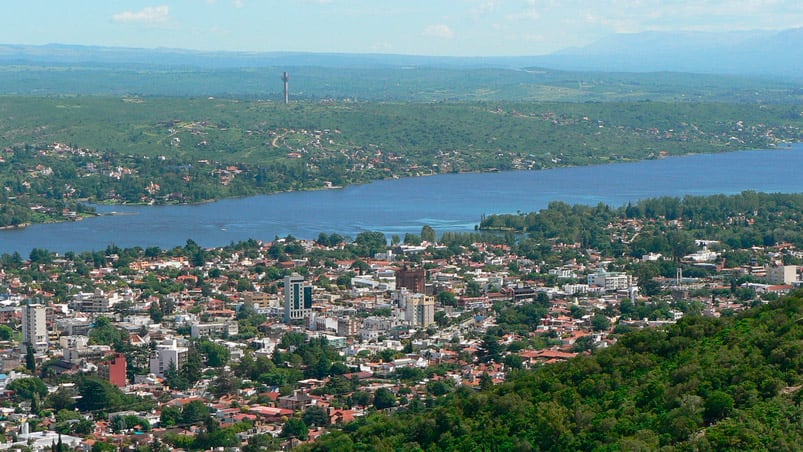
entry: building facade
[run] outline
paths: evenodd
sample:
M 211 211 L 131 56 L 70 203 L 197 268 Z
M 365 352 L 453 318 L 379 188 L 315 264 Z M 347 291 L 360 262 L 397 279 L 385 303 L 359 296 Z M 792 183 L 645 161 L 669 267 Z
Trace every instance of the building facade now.
M 306 284 L 303 277 L 295 273 L 284 278 L 284 293 L 285 297 L 284 304 L 284 322 L 289 323 L 295 320 L 301 320 L 308 316 L 312 310 L 312 285 Z
M 162 378 L 165 372 L 172 366 L 177 370 L 181 369 L 182 365 L 186 362 L 189 349 L 185 347 L 178 346 L 177 341 L 174 339 L 158 345 L 151 355 L 150 364 L 150 372 Z
M 118 387 L 125 387 L 127 384 L 127 361 L 125 355 L 121 353 L 117 353 L 110 361 L 103 362 L 98 365 L 98 376 Z
M 113 306 L 121 301 L 121 297 L 116 293 L 107 293 L 97 288 L 93 293 L 81 293 L 76 295 L 72 303 L 73 308 L 80 312 L 93 313 L 107 313 L 112 311 Z
M 766 277 L 770 283 L 774 284 L 787 285 L 791 284 L 797 280 L 797 267 L 792 265 L 770 265 L 766 267 Z
M 396 289 L 405 288 L 415 293 L 425 293 L 426 289 L 426 271 L 422 268 L 411 268 L 405 267 L 396 271 Z
M 408 294 L 405 309 L 405 320 L 412 326 L 425 328 L 434 323 L 434 297 L 425 295 L 420 293 Z
M 22 335 L 21 354 L 27 354 L 27 345 L 33 346 L 35 352 L 46 352 L 48 348 L 47 311 L 45 306 L 38 304 L 31 304 L 22 306 Z
M 600 268 L 597 272 L 589 274 L 587 282 L 589 286 L 600 287 L 607 291 L 615 291 L 629 288 L 632 284 L 632 276 L 622 272 L 608 272 Z

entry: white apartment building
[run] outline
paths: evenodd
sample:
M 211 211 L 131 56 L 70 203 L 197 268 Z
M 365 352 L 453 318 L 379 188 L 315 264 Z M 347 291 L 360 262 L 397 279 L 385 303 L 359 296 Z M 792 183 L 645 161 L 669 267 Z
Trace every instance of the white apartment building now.
M 405 319 L 411 326 L 418 327 L 426 327 L 434 323 L 434 297 L 421 294 L 409 294 L 406 301 L 405 312 Z
M 157 348 L 153 352 L 150 359 L 150 373 L 154 374 L 160 377 L 164 377 L 164 372 L 171 368 L 171 362 L 178 371 L 186 361 L 189 349 L 185 347 L 178 346 L 176 339 L 171 339 L 157 345 Z
M 792 265 L 772 265 L 766 267 L 766 277 L 771 284 L 790 285 L 797 280 L 797 267 Z
M 111 311 L 114 305 L 121 301 L 121 297 L 116 293 L 106 293 L 100 289 L 96 289 L 94 293 L 81 293 L 76 295 L 72 303 L 73 307 L 78 311 L 90 313 L 106 313 Z
M 632 284 L 632 276 L 622 272 L 608 272 L 600 268 L 597 272 L 589 274 L 587 280 L 589 286 L 599 287 L 604 288 L 605 291 L 615 291 L 629 288 Z
M 48 347 L 48 334 L 46 322 L 46 317 L 47 309 L 44 305 L 36 304 L 31 304 L 22 306 L 22 335 L 21 352 L 23 355 L 27 354 L 27 345 L 29 344 L 33 347 L 35 352 L 43 353 L 47 351 Z

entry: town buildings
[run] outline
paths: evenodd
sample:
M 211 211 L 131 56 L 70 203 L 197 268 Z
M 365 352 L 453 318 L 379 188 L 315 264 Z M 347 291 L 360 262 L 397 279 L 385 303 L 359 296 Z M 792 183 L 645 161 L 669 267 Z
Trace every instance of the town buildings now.
M 424 249 L 416 252 L 414 261 L 401 253 L 344 259 L 339 251 L 306 241 L 296 244 L 284 241 L 281 248 L 295 250 L 292 256 L 273 255 L 270 244 L 259 244 L 247 249 L 205 249 L 205 262 L 200 266 L 174 256 L 144 257 L 121 269 L 108 265 L 92 270 L 57 303 L 24 306 L 30 296 L 55 298 L 10 273 L 0 273 L 0 283 L 9 288 L 2 313 L 8 325 L 21 325 L 24 339 L 31 338 L 39 351 L 37 361 L 41 374 L 89 374 L 154 402 L 155 413 L 138 413 L 158 426 L 160 410 L 197 403 L 216 409 L 214 419 L 224 424 L 253 423 L 241 438 L 257 434 L 278 435 L 285 421 L 312 407 L 323 409 L 333 422 L 347 422 L 371 411 L 370 405 L 345 407 L 354 392 L 368 398 L 382 388 L 409 402 L 426 400 L 434 383 L 450 388 L 503 382 L 517 361 L 522 369 L 562 361 L 594 348 L 608 347 L 618 339 L 609 323 L 637 328 L 664 325 L 678 321 L 690 305 L 706 316 L 728 315 L 749 305 L 731 294 L 754 291 L 771 296 L 789 288 L 770 284 L 796 279 L 798 267 L 779 264 L 796 258 L 791 250 L 750 250 L 755 259 L 749 266 L 766 270 L 766 276 L 751 274 L 742 266 L 726 269 L 703 267 L 717 277 L 655 278 L 651 282 L 662 294 L 649 298 L 638 293 L 630 266 L 644 264 L 629 256 L 610 257 L 576 244 L 551 244 L 556 255 L 548 262 L 517 255 L 511 246 L 473 242 L 464 253 L 451 254 Z M 221 397 L 215 394 L 219 376 L 240 372 L 241 367 L 253 370 L 236 376 L 238 384 Z M 56 281 L 71 267 L 68 259 L 36 269 Z M 8 373 L 25 365 L 13 342 L 11 357 L 0 353 L 0 362 Z M 180 389 L 169 386 L 198 364 L 197 381 Z M 738 287 L 723 287 L 723 273 L 751 279 Z M 487 360 L 488 338 L 497 339 L 501 355 Z M 115 438 L 108 425 L 100 422 L 96 438 Z M 339 396 L 314 390 L 327 385 L 338 385 Z M 328 346 L 326 356 L 310 352 L 311 346 Z M 121 340 L 126 343 L 127 355 L 114 353 Z M 647 265 L 670 264 L 657 255 Z M 125 299 L 127 312 L 114 308 Z M 189 425 L 188 436 L 201 430 Z M 521 321 L 512 329 L 504 322 Z M 167 372 L 174 367 L 179 377 Z

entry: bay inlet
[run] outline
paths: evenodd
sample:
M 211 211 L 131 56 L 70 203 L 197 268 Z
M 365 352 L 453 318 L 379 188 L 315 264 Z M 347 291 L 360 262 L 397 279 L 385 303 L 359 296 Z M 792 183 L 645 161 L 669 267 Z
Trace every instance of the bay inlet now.
M 380 231 L 388 235 L 420 232 L 422 226 L 427 223 L 437 231 L 473 231 L 482 214 L 528 212 L 544 208 L 552 201 L 592 205 L 603 203 L 616 207 L 641 199 L 662 196 L 732 194 L 747 190 L 790 193 L 802 193 L 803 143 L 780 149 L 693 155 L 629 163 L 532 171 L 456 174 L 382 181 L 332 190 L 296 192 L 225 200 L 197 205 L 145 206 L 97 206 L 102 216 L 77 222 L 33 225 L 26 228 L 0 231 L 0 253 L 20 252 L 25 258 L 34 247 L 60 252 L 104 249 L 109 245 L 171 248 L 182 245 L 190 238 L 205 247 L 220 246 L 247 239 L 268 240 L 290 234 L 298 238 L 314 239 L 321 231 L 352 237 L 363 231 Z

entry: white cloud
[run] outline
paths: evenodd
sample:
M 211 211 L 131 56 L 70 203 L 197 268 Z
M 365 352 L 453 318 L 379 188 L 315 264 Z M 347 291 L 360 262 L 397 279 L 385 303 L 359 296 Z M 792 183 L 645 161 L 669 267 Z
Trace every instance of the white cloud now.
M 162 5 L 153 7 L 150 6 L 146 7 L 139 11 L 125 11 L 114 15 L 112 19 L 116 22 L 127 23 L 163 23 L 169 21 L 169 9 L 167 5 Z
M 423 34 L 424 36 L 440 38 L 446 39 L 450 39 L 454 37 L 454 32 L 448 25 L 444 24 L 435 24 L 429 26 L 424 29 Z
M 245 4 L 244 0 L 234 0 L 233 3 L 234 7 L 237 8 L 242 8 L 246 5 Z

